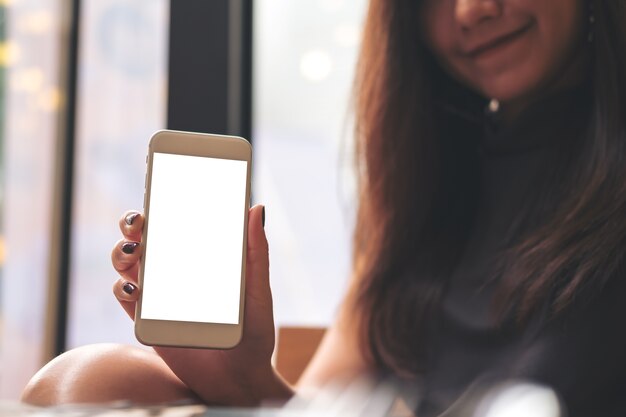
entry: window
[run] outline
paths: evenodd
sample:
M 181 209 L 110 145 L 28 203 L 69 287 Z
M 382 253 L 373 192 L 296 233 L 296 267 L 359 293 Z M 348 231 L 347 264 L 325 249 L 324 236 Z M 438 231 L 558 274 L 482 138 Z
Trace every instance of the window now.
M 81 6 L 81 26 L 78 70 L 75 161 L 70 262 L 70 291 L 67 330 L 67 346 L 72 347 L 95 342 L 124 342 L 131 343 L 135 341 L 132 324 L 113 296 L 110 288 L 117 275 L 111 266 L 109 254 L 113 245 L 120 237 L 117 220 L 125 210 L 142 208 L 146 152 L 149 139 L 155 131 L 166 127 L 167 97 L 167 61 L 169 6 L 168 0 L 138 0 L 132 1 L 106 0 L 83 0 Z
M 0 398 L 17 398 L 20 390 L 55 346 L 68 348 L 94 342 L 136 343 L 131 324 L 111 294 L 111 285 L 117 277 L 108 257 L 113 244 L 120 238 L 116 220 L 126 209 L 141 208 L 147 143 L 154 130 L 166 128 L 244 135 L 254 145 L 253 200 L 266 204 L 276 322 L 280 325 L 329 325 L 348 278 L 351 230 L 355 206 L 351 184 L 351 121 L 348 106 L 365 0 L 185 0 L 71 0 L 0 0 L 0 14 L 7 15 L 0 29 L 0 118 L 3 122 L 1 139 L 0 190 L 0 269 Z M 57 274 L 60 255 L 69 260 L 68 286 L 60 285 L 66 305 L 57 305 L 53 275 Z M 72 175 L 63 178 L 63 130 L 75 139 L 68 149 Z M 72 190 L 66 213 L 58 209 L 59 190 Z M 71 214 L 69 241 L 62 239 L 60 216 Z M 56 308 L 68 314 L 58 327 Z M 63 126 L 65 108 L 71 125 Z M 66 36 L 78 27 L 78 38 Z M 71 21 L 73 4 L 78 12 Z M 70 57 L 77 51 L 76 66 Z
M 54 0 L 28 0 L 30 1 L 0 2 L 2 40 L 0 44 L 0 73 L 2 121 L 0 179 L 0 210 L 2 217 L 0 255 L 0 370 L 0 398 L 17 398 L 24 384 L 41 365 L 47 336 L 45 331 L 48 279 L 50 264 L 54 167 L 59 111 L 63 96 L 59 86 L 61 61 L 62 4 Z
M 271 276 L 277 325 L 305 325 L 326 326 L 332 321 L 350 272 L 350 243 L 355 206 L 351 172 L 351 144 L 352 132 L 349 104 L 353 74 L 366 0 L 257 0 L 255 4 L 254 28 L 253 133 L 255 152 L 255 169 L 253 178 L 257 199 L 267 205 L 267 219 L 266 228 L 270 245 Z

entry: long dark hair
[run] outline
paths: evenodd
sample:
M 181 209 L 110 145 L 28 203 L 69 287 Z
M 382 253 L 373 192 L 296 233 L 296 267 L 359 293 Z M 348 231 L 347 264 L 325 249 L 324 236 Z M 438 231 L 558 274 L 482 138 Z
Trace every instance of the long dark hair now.
M 448 275 L 461 255 L 474 214 L 476 200 L 477 168 L 467 141 L 454 141 L 455 133 L 473 131 L 460 117 L 451 122 L 437 104 L 443 92 L 452 91 L 453 100 L 479 103 L 477 98 L 455 86 L 438 67 L 430 53 L 419 41 L 420 35 L 415 23 L 421 2 L 413 0 L 371 0 L 367 17 L 355 86 L 359 203 L 354 240 L 354 265 L 355 277 L 351 299 L 360 321 L 364 352 L 378 366 L 401 375 L 413 375 L 423 370 L 425 360 L 424 341 L 427 321 L 436 315 Z M 552 185 L 552 193 L 547 193 L 551 209 L 540 224 L 520 234 L 503 254 L 497 298 L 500 306 L 514 306 L 512 312 L 521 324 L 539 307 L 548 304 L 554 317 L 565 311 L 583 288 L 602 288 L 624 263 L 626 248 L 626 64 L 626 4 L 620 0 L 594 0 L 595 26 L 589 81 L 592 93 L 589 120 L 579 146 Z M 510 309 L 498 308 L 499 314 L 511 313 Z

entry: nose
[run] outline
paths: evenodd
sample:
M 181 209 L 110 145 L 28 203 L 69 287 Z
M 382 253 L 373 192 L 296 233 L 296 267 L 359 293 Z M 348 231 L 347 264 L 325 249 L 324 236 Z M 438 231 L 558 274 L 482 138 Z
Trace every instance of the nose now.
M 500 16 L 501 12 L 501 8 L 500 0 L 456 0 L 455 11 L 455 19 L 460 24 L 463 29 L 470 29 L 486 20 L 492 19 Z

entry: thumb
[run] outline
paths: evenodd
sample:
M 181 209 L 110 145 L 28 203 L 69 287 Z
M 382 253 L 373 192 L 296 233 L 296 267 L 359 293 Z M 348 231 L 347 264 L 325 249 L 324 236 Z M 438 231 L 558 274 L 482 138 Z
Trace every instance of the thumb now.
M 264 229 L 265 207 L 262 205 L 256 205 L 250 209 L 248 221 L 247 255 L 246 268 L 246 288 L 249 296 L 259 301 L 268 299 L 269 293 L 269 268 L 268 245 Z

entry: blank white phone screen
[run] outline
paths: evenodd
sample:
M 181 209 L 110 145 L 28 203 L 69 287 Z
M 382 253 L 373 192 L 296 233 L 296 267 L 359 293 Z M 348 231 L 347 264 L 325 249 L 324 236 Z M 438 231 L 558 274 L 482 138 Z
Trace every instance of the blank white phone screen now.
M 141 314 L 142 319 L 233 324 L 239 324 L 240 292 L 243 248 L 244 216 L 246 208 L 246 186 L 247 162 L 243 161 L 160 153 L 154 153 L 148 218 Z

